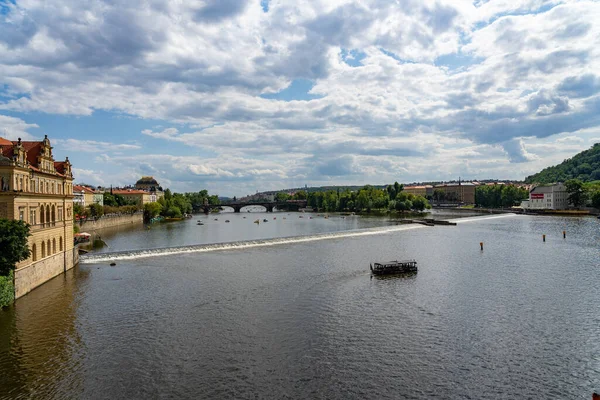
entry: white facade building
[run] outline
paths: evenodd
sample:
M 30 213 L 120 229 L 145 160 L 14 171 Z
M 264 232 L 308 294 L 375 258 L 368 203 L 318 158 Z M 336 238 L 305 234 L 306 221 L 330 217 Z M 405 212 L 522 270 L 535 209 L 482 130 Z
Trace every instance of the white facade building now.
M 569 208 L 568 194 L 565 185 L 562 183 L 557 183 L 552 185 L 542 185 L 534 187 L 530 192 L 529 196 L 529 200 L 524 201 L 521 206 L 525 209 L 537 209 L 560 210 Z

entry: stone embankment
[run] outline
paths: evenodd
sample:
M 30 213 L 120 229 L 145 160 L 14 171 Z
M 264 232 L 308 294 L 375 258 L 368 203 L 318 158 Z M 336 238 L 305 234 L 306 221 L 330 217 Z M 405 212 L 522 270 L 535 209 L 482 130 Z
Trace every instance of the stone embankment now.
M 132 214 L 122 214 L 106 215 L 96 220 L 92 219 L 88 219 L 84 221 L 75 222 L 79 225 L 80 232 L 87 231 L 92 231 L 112 227 L 126 225 L 139 224 L 143 224 L 143 212 Z

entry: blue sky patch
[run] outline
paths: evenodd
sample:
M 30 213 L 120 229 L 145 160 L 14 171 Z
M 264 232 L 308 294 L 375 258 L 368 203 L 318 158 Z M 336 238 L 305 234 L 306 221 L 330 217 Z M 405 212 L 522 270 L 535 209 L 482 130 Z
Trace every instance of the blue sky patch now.
M 384 54 L 394 59 L 402 64 L 416 64 L 416 62 L 412 60 L 404 59 L 400 57 L 394 53 L 387 50 L 383 48 L 379 48 L 380 51 Z
M 342 59 L 347 65 L 354 67 L 358 67 L 363 65 L 361 61 L 367 56 L 364 52 L 354 49 L 349 50 L 342 47 L 341 53 Z
M 459 72 L 464 70 L 473 65 L 477 64 L 483 60 L 482 58 L 478 58 L 471 56 L 473 55 L 465 54 L 458 52 L 460 53 L 455 53 L 443 55 L 438 57 L 434 60 L 434 65 L 438 67 L 446 67 L 451 72 Z
M 261 0 L 261 2 L 260 3 L 262 8 L 265 13 L 269 11 L 269 6 L 270 0 Z
M 10 12 L 11 4 L 13 7 L 16 3 L 16 1 L 14 0 L 0 0 L 0 15 L 5 15 L 9 13 Z
M 303 100 L 307 101 L 324 97 L 324 96 L 309 94 L 309 91 L 314 87 L 315 83 L 307 79 L 301 78 L 293 80 L 291 84 L 286 88 L 277 93 L 267 94 L 261 94 L 260 97 L 267 99 L 272 99 L 284 101 Z

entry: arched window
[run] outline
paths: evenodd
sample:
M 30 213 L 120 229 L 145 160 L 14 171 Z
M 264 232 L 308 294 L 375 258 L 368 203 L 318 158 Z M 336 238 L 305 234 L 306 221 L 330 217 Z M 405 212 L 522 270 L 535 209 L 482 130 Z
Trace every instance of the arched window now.
M 37 251 L 36 244 L 33 244 L 31 249 L 32 261 L 36 261 L 37 259 Z
M 52 207 L 52 220 L 53 226 L 56 220 L 56 207 L 54 204 Z
M 51 252 L 51 243 L 49 238 L 47 241 L 47 251 L 49 257 L 52 253 Z
M 48 205 L 46 205 L 46 222 L 49 227 L 51 223 L 50 209 L 50 206 Z
M 42 258 L 44 258 L 46 257 L 45 243 L 46 242 L 42 241 L 41 248 L 42 256 L 41 254 Z
M 55 238 L 53 238 L 52 245 L 52 251 L 54 255 L 56 252 L 56 242 Z
M 62 235 L 59 239 L 59 251 L 63 252 L 61 251 L 63 251 L 63 242 Z
M 46 219 L 45 221 L 45 216 L 44 207 L 42 204 L 40 207 L 40 223 L 42 227 L 44 226 Z

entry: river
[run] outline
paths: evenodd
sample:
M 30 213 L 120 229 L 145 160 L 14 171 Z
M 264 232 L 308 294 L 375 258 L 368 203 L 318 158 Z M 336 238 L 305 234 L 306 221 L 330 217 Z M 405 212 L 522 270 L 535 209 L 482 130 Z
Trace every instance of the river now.
M 462 218 L 456 226 L 395 225 L 387 218 L 341 217 L 291 213 L 260 214 L 204 216 L 180 223 L 157 225 L 148 230 L 126 228 L 102 235 L 109 246 L 83 260 L 77 268 L 31 292 L 0 313 L 0 399 L 11 398 L 256 398 L 523 399 L 528 398 L 587 399 L 600 390 L 600 225 L 599 219 L 508 215 Z M 369 276 L 369 262 L 414 257 L 420 270 L 413 276 L 380 278 Z

